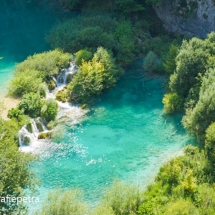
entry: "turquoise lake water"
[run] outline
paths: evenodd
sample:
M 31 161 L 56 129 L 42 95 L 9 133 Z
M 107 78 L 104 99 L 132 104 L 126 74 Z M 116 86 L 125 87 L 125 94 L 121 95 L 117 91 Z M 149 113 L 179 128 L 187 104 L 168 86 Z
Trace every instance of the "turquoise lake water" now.
M 41 160 L 35 164 L 34 169 L 42 182 L 40 190 L 40 197 L 42 200 L 48 191 L 57 187 L 66 188 L 79 188 L 83 190 L 85 195 L 85 200 L 92 205 L 96 204 L 106 188 L 111 185 L 114 179 L 118 179 L 125 182 L 138 184 L 139 188 L 143 188 L 152 181 L 160 166 L 171 157 L 177 155 L 182 147 L 192 141 L 189 138 L 185 133 L 180 122 L 180 116 L 169 117 L 167 118 L 163 116 L 162 111 L 163 106 L 161 101 L 163 96 L 164 91 L 162 87 L 164 80 L 160 77 L 150 80 L 145 80 L 145 90 L 138 84 L 140 80 L 130 78 L 130 76 L 140 76 L 142 72 L 141 66 L 143 61 L 136 61 L 128 70 L 125 75 L 119 82 L 116 87 L 109 92 L 105 93 L 95 105 L 91 112 L 87 115 L 82 123 L 72 127 L 67 127 L 64 134 L 65 136 L 42 152 Z
M 0 15 L 0 30 L 0 56 L 4 58 L 0 62 L 0 96 L 5 94 L 8 81 L 12 78 L 12 72 L 16 63 L 23 61 L 27 56 L 44 51 L 50 49 L 45 40 L 45 35 L 53 26 L 58 20 L 61 20 L 69 16 L 72 16 L 65 13 L 61 13 L 51 5 L 47 5 L 39 4 L 40 1 L 34 1 L 20 0 L 16 1 L 8 0 L 1 0 Z
M 75 126 L 67 127 L 64 131 L 64 137 L 53 143 L 43 153 L 40 161 L 33 165 L 33 169 L 41 181 L 41 186 L 39 189 L 41 202 L 48 192 L 55 188 L 78 188 L 83 189 L 85 195 L 85 199 L 92 205 L 96 204 L 106 188 L 111 185 L 114 179 L 118 179 L 130 183 L 136 183 L 142 188 L 152 181 L 160 166 L 171 157 L 177 155 L 183 146 L 191 142 L 189 138 L 185 133 L 180 122 L 180 116 L 164 117 L 162 113 L 163 106 L 161 101 L 164 93 L 163 85 L 164 81 L 162 77 L 145 80 L 144 84 L 145 88 L 141 88 L 139 79 L 130 77 L 136 76 L 137 78 L 143 74 L 141 67 L 142 62 L 137 60 L 128 70 L 124 76 L 110 92 L 106 92 L 94 105 L 90 113 L 86 116 L 82 122 Z M 2 0 L 0 10 L 0 25 L 1 29 L 0 36 L 0 56 L 4 56 L 0 63 L 0 97 L 5 93 L 6 86 L 12 75 L 12 71 L 16 62 L 22 61 L 29 55 L 47 50 L 49 50 L 49 46 L 45 43 L 44 36 L 57 20 L 63 19 L 69 15 L 65 13 L 61 14 L 57 10 L 53 10 L 48 6 L 39 5 L 36 1 L 14 1 Z M 31 208 L 38 208 L 40 205 L 32 205 Z

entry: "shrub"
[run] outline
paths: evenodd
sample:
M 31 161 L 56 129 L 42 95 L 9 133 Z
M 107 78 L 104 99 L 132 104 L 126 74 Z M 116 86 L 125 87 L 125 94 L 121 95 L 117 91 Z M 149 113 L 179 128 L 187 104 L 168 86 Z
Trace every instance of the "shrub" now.
M 103 204 L 106 205 L 106 209 L 107 208 L 111 207 L 115 214 L 125 215 L 136 214 L 139 206 L 140 205 L 142 200 L 141 199 L 139 191 L 137 187 L 122 183 L 115 181 L 112 186 L 112 187 L 107 190 L 105 196 L 104 201 L 103 199 Z
M 75 63 L 79 66 L 81 65 L 83 60 L 86 61 L 92 60 L 93 55 L 92 52 L 88 51 L 83 49 L 84 50 L 80 50 L 74 55 L 76 56 Z
M 215 124 L 214 122 L 207 128 L 206 132 L 205 141 L 206 152 L 207 150 L 209 160 L 212 165 L 213 169 L 214 168 L 215 162 Z
M 131 63 L 134 57 L 135 47 L 135 40 L 133 36 L 134 30 L 130 22 L 125 20 L 121 21 L 117 21 L 109 16 L 101 14 L 91 14 L 89 15 L 84 15 L 80 17 L 75 19 L 71 19 L 61 23 L 58 23 L 51 31 L 47 37 L 47 41 L 50 43 L 53 48 L 61 48 L 72 53 L 76 52 L 81 49 L 81 50 L 86 49 L 94 52 L 100 46 L 113 52 L 116 58 L 117 62 L 123 65 L 127 65 Z M 77 61 L 78 65 L 82 62 Z
M 178 201 L 167 204 L 166 209 L 164 213 L 164 215 L 171 215 L 169 214 L 174 215 L 199 215 L 199 213 L 198 209 L 194 206 L 192 202 L 188 200 L 178 200 Z
M 62 68 L 68 67 L 71 60 L 71 56 L 69 53 L 65 53 L 60 50 L 56 49 L 51 51 L 45 52 L 38 54 L 34 54 L 33 56 L 29 56 L 26 60 L 16 66 L 15 71 L 15 77 L 20 73 L 21 73 L 27 69 L 30 70 L 35 70 L 39 72 L 39 76 L 44 80 L 49 77 L 58 74 Z
M 64 88 L 64 89 L 61 90 L 57 92 L 56 97 L 57 100 L 62 102 L 66 102 L 69 98 L 69 91 L 68 90 Z
M 51 79 L 51 80 L 48 81 L 48 88 L 50 91 L 55 89 L 56 85 L 55 81 Z
M 55 119 L 57 115 L 58 110 L 58 106 L 57 102 L 53 99 L 48 99 L 42 107 L 41 112 L 42 117 L 48 122 L 52 120 L 56 120 Z
M 43 104 L 43 102 L 40 97 L 39 94 L 33 93 L 27 93 L 29 94 L 25 94 L 22 99 L 18 106 L 18 110 L 19 108 L 24 114 L 29 115 L 29 116 L 34 118 L 40 116 L 41 110 L 41 108 Z
M 169 94 L 165 94 L 163 99 L 162 101 L 164 105 L 164 112 L 165 114 L 169 114 L 179 111 L 181 111 L 183 107 L 183 101 L 182 97 L 181 97 L 176 93 L 167 93 Z
M 41 215 L 54 215 L 52 214 L 59 215 L 81 215 L 86 214 L 86 213 L 88 209 L 87 205 L 82 202 L 81 195 L 80 191 L 76 190 L 68 190 L 63 192 L 62 190 L 58 190 L 50 192 L 45 202 L 44 203 L 41 211 L 36 214 Z
M 169 74 L 169 75 L 174 73 L 176 69 L 176 60 L 175 60 L 177 55 L 179 51 L 179 48 L 175 45 L 171 44 L 171 45 L 168 52 L 166 57 L 165 58 L 165 62 L 163 63 L 166 73 Z
M 197 135 L 204 135 L 206 130 L 210 124 L 214 122 L 215 120 L 215 114 L 214 116 L 215 108 L 215 85 L 214 81 L 215 73 L 215 69 L 209 69 L 203 78 L 202 81 L 201 88 L 200 86 L 199 98 L 194 108 L 192 109 L 188 109 L 186 110 L 186 114 L 183 118 L 182 121 L 185 128 L 191 133 Z
M 22 115 L 23 115 L 23 111 L 17 108 L 13 108 L 9 110 L 7 116 L 8 118 L 12 119 L 13 118 L 17 118 L 17 120 L 19 116 Z
M 41 83 L 38 87 L 38 91 L 37 91 L 39 94 L 41 98 L 45 98 L 46 97 L 47 89 L 47 85 L 45 83 Z
M 40 75 L 39 71 L 32 69 L 30 69 L 26 67 L 22 72 L 16 73 L 14 78 L 12 80 L 9 85 L 9 94 L 13 96 L 22 96 L 27 93 L 34 92 L 34 93 L 37 92 L 38 88 L 38 86 L 42 83 L 42 79 L 40 76 Z
M 120 69 L 115 64 L 114 60 L 111 55 L 108 51 L 101 47 L 100 47 L 94 55 L 92 61 L 87 62 L 83 62 L 79 69 L 78 73 L 74 76 L 70 85 L 69 88 L 72 92 L 72 96 L 73 100 L 74 98 L 83 103 L 89 101 L 90 98 L 95 95 L 99 95 L 103 90 L 108 89 L 114 85 L 122 73 Z
M 158 64 L 158 58 L 156 54 L 154 54 L 151 50 L 147 55 L 144 60 L 143 66 L 144 70 L 151 73 L 156 71 Z

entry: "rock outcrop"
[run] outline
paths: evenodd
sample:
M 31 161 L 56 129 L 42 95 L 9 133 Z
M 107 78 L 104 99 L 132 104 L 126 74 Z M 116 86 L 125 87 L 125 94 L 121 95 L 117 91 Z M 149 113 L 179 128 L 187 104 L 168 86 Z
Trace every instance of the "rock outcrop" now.
M 210 31 L 215 31 L 215 0 L 192 0 L 194 1 L 188 0 L 162 0 L 162 2 L 156 6 L 155 5 L 155 10 L 158 16 L 163 22 L 165 27 L 168 31 L 187 35 L 192 36 L 196 36 L 201 38 L 205 38 Z

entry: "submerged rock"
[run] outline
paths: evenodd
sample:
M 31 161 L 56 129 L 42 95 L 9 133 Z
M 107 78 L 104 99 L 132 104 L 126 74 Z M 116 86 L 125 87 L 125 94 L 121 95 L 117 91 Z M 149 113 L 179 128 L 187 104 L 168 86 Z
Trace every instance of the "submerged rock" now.
M 41 133 L 38 135 L 38 139 L 42 139 L 51 138 L 52 136 L 52 132 L 43 132 L 45 133 Z

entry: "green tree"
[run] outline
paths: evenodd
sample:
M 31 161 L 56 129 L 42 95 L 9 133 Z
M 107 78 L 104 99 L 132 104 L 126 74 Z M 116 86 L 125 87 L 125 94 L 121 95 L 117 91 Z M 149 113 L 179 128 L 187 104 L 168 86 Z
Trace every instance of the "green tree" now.
M 198 210 L 193 204 L 193 203 L 188 200 L 187 201 L 185 200 L 178 200 L 178 201 L 170 203 L 166 206 L 166 209 L 164 213 L 162 214 L 167 215 L 171 215 L 169 214 L 174 215 L 200 215 L 199 211 Z
M 122 70 L 118 67 L 115 64 L 114 60 L 111 55 L 108 51 L 101 47 L 100 47 L 94 55 L 92 61 L 87 62 L 83 62 L 81 66 L 79 66 L 79 70 L 72 80 L 71 85 L 70 83 L 69 89 L 71 90 L 73 99 L 75 98 L 79 101 L 83 103 L 89 101 L 90 98 L 95 95 L 99 95 L 103 90 L 108 89 L 114 86 L 116 82 L 122 73 Z
M 88 206 L 82 202 L 80 190 L 69 190 L 65 191 L 59 190 L 57 190 L 55 191 L 50 192 L 47 198 L 44 203 L 41 211 L 37 212 L 37 215 L 81 215 L 86 214 L 87 210 L 88 210 Z
M 5 120 L 0 119 L 0 176 L 0 197 L 6 197 L 7 195 L 11 197 L 23 197 L 26 189 L 34 190 L 36 184 L 36 180 L 34 176 L 30 167 L 30 164 L 34 159 L 32 155 L 23 153 L 18 150 L 18 138 L 17 136 L 19 127 L 17 123 L 13 120 L 9 120 L 3 121 Z M 7 203 L 7 202 L 0 201 L 0 213 L 5 214 L 10 214 L 16 211 L 19 205 L 15 202 L 11 202 Z
M 215 74 L 215 69 L 209 69 L 203 78 L 202 83 L 199 94 L 199 99 L 194 108 L 192 109 L 187 109 L 186 111 L 186 115 L 184 116 L 182 121 L 185 128 L 191 133 L 197 135 L 203 135 L 210 124 L 215 121 L 214 113 L 215 111 L 215 84 L 213 80 L 214 80 Z
M 40 116 L 41 112 L 41 108 L 42 108 L 44 102 L 41 99 L 39 94 L 35 93 L 28 93 L 30 94 L 25 94 L 22 99 L 18 106 L 19 109 L 23 111 L 23 113 L 30 116 L 31 117 L 35 117 L 33 118 Z
M 17 65 L 15 69 L 15 77 L 20 73 L 21 73 L 26 70 L 34 70 L 39 72 L 39 76 L 44 80 L 49 77 L 58 74 L 61 70 L 63 68 L 68 67 L 71 60 L 71 54 L 67 53 L 65 53 L 58 49 L 56 49 L 51 51 L 45 52 L 38 54 L 34 54 L 33 56 L 29 56 L 26 60 Z
M 47 122 L 54 121 L 57 115 L 58 111 L 58 103 L 53 99 L 50 99 L 46 100 L 44 105 L 42 107 L 41 111 L 41 115 Z
M 13 96 L 22 96 L 27 93 L 33 92 L 37 92 L 38 88 L 38 86 L 42 83 L 42 79 L 40 76 L 40 75 L 39 71 L 27 69 L 19 73 L 17 73 L 10 83 L 9 86 L 9 94 Z
M 181 97 L 176 93 L 167 93 L 169 94 L 165 94 L 163 99 L 162 101 L 164 105 L 164 113 L 166 114 L 170 114 L 175 112 L 180 111 L 183 109 L 183 98 Z
M 82 61 L 87 61 L 92 60 L 93 56 L 93 53 L 87 50 L 80 50 L 75 54 L 76 60 L 75 58 L 75 62 L 79 67 L 82 63 Z
M 108 189 L 107 190 L 104 198 L 102 201 L 102 205 L 103 205 L 107 208 L 111 208 L 114 212 L 114 214 L 119 215 L 125 215 L 136 214 L 139 206 L 142 200 L 141 199 L 139 189 L 135 186 L 130 185 L 116 181 L 115 181 L 112 186 Z M 109 213 L 111 214 L 111 210 L 109 209 Z
M 179 51 L 178 46 L 171 44 L 171 45 L 168 52 L 166 57 L 165 58 L 165 62 L 163 63 L 166 73 L 170 75 L 171 74 L 173 74 L 176 69 L 176 60 L 175 60 Z
M 143 66 L 144 70 L 151 73 L 156 71 L 158 64 L 158 58 L 156 54 L 154 54 L 151 50 L 147 55 L 144 60 Z
M 205 142 L 205 146 L 208 156 L 210 162 L 212 167 L 212 169 L 214 169 L 215 163 L 215 124 L 213 121 L 213 123 L 209 125 L 209 126 L 206 130 Z

